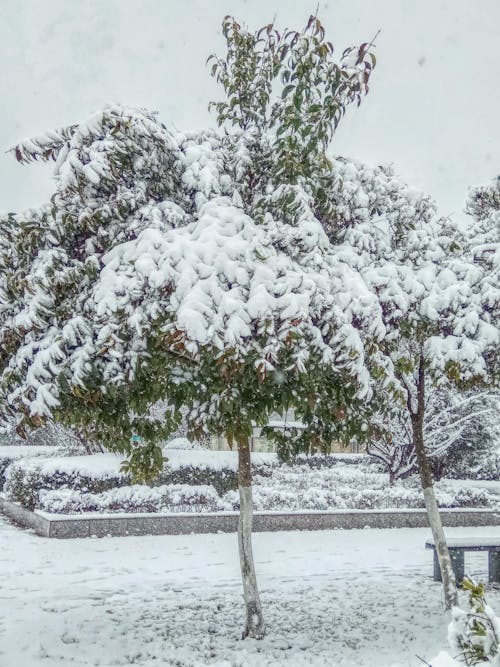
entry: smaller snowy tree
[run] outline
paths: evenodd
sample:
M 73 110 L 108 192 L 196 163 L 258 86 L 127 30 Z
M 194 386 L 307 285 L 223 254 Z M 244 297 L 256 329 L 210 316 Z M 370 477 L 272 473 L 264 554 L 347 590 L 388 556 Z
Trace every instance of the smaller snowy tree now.
M 410 424 L 406 410 L 401 405 L 401 409 L 397 409 L 394 413 L 386 413 L 382 416 L 376 416 L 371 420 L 370 437 L 366 446 L 366 453 L 382 464 L 389 474 L 389 482 L 392 486 L 397 479 L 403 479 L 413 474 L 417 469 L 417 464 Z M 400 407 L 396 401 L 394 408 Z
M 479 384 L 492 385 L 498 380 L 498 287 L 489 270 L 491 257 L 496 257 L 495 243 L 482 244 L 483 234 L 490 234 L 491 218 L 480 234 L 473 229 L 467 238 L 451 222 L 437 217 L 434 205 L 430 198 L 405 185 L 388 168 L 367 166 L 338 160 L 328 191 L 330 207 L 320 212 L 324 229 L 332 242 L 337 244 L 337 254 L 357 269 L 380 303 L 385 330 L 384 341 L 378 344 L 368 340 L 367 352 L 375 346 L 385 357 L 386 363 L 373 368 L 372 375 L 376 387 L 375 394 L 385 405 L 385 410 L 394 415 L 394 400 L 400 400 L 406 406 L 412 441 L 424 495 L 427 512 L 436 544 L 442 574 L 447 609 L 456 604 L 457 596 L 453 572 L 434 492 L 432 471 L 425 444 L 424 428 L 428 387 L 451 381 L 463 387 Z

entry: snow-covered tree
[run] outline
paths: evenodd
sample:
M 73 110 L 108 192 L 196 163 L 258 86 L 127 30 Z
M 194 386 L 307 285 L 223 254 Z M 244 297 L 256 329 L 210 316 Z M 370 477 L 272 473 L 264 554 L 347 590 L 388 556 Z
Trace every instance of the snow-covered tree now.
M 500 396 L 499 392 L 478 389 L 466 391 L 431 391 L 426 408 L 426 417 L 424 421 L 424 434 L 426 447 L 430 458 L 435 476 L 439 478 L 458 467 L 465 471 L 474 461 L 479 464 L 500 446 L 500 425 L 498 421 L 498 415 L 500 407 Z
M 471 232 L 467 238 L 451 222 L 437 217 L 434 205 L 429 198 L 406 186 L 388 168 L 374 167 L 341 161 L 336 163 L 328 193 L 330 211 L 320 215 L 330 241 L 337 244 L 338 255 L 359 271 L 368 287 L 379 300 L 385 328 L 384 340 L 380 344 L 369 342 L 369 348 L 376 346 L 386 359 L 386 368 L 373 368 L 372 375 L 377 387 L 375 393 L 390 414 L 399 411 L 394 396 L 399 396 L 406 406 L 411 426 L 411 435 L 430 523 L 436 543 L 444 584 L 446 607 L 456 603 L 456 586 L 433 488 L 432 472 L 424 441 L 424 424 L 427 388 L 452 380 L 462 386 L 481 384 L 492 385 L 498 377 L 498 281 L 492 278 L 489 261 L 478 261 L 478 251 L 483 250 L 495 258 L 493 238 L 486 249 L 478 241 L 478 234 Z M 485 233 L 490 234 L 491 218 Z
M 262 637 L 264 629 L 251 548 L 252 495 L 249 438 L 253 424 L 265 425 L 271 412 L 316 399 L 314 391 L 327 379 L 330 385 L 321 393 L 332 401 L 343 385 L 348 398 L 368 397 L 370 381 L 362 342 L 382 336 L 379 306 L 354 269 L 335 253 L 316 216 L 313 196 L 329 163 L 320 157 L 347 105 L 360 99 L 373 64 L 367 45 L 345 52 L 341 66 L 336 65 L 316 17 L 302 33 L 289 32 L 281 39 L 271 26 L 254 36 L 229 18 L 223 24 L 229 48 L 227 60 L 217 59 L 214 72 L 224 84 L 229 99 L 216 106 L 220 122 L 231 122 L 237 129 L 221 136 L 211 132 L 183 135 L 168 130 L 153 113 L 112 105 L 93 115 L 89 120 L 22 143 L 14 150 L 19 161 L 55 160 L 56 191 L 49 205 L 22 215 L 9 215 L 0 221 L 0 385 L 2 414 L 19 416 L 19 433 L 53 418 L 81 429 L 111 449 L 129 454 L 129 470 L 144 477 L 163 466 L 161 450 L 154 444 L 178 426 L 183 406 L 190 434 L 223 433 L 238 446 L 240 501 L 239 540 L 247 619 L 244 636 Z M 275 103 L 270 97 L 276 77 L 281 72 L 284 83 Z M 170 407 L 160 419 L 150 408 L 162 399 Z M 304 172 L 302 162 L 306 152 L 316 156 Z M 140 435 L 140 445 L 132 446 L 131 434 Z
M 500 440 L 500 427 L 498 423 L 498 413 L 500 406 L 500 394 L 485 390 L 458 391 L 454 386 L 440 387 L 432 386 L 427 393 L 425 408 L 423 431 L 426 450 L 436 476 L 440 477 L 461 458 L 479 458 L 486 456 Z M 387 467 L 391 484 L 397 479 L 405 477 L 417 471 L 417 462 L 413 442 L 410 418 L 407 411 L 402 404 L 389 420 L 387 414 L 372 417 L 372 429 L 366 452 Z
M 394 410 L 390 415 L 382 414 L 373 418 L 370 431 L 370 437 L 366 447 L 366 453 L 382 464 L 389 475 L 389 482 L 392 486 L 397 479 L 403 479 L 413 474 L 417 469 L 417 463 L 410 423 L 407 411 L 402 405 L 400 410 Z

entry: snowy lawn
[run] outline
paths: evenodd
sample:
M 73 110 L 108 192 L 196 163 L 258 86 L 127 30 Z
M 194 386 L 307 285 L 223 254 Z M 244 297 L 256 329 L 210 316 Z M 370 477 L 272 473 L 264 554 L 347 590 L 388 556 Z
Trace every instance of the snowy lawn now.
M 432 581 L 432 554 L 423 548 L 430 531 L 422 529 L 265 533 L 254 535 L 256 563 L 269 634 L 263 641 L 239 640 L 244 617 L 235 534 L 160 536 L 51 541 L 14 527 L 0 517 L 0 608 L 0 665 L 30 667 L 100 666 L 125 665 L 196 667 L 215 664 L 219 667 L 319 666 L 332 667 L 408 667 L 421 665 L 417 655 L 428 660 L 446 647 L 447 617 L 442 609 L 440 585 Z M 486 576 L 485 554 L 467 554 L 465 567 L 471 575 L 483 580 Z M 449 536 L 472 535 L 500 536 L 500 527 L 448 529 Z M 500 588 L 487 587 L 487 599 L 494 608 L 500 609 Z

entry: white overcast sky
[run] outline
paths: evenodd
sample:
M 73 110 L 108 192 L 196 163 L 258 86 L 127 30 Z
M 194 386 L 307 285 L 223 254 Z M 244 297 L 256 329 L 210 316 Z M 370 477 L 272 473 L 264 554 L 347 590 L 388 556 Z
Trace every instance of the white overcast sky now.
M 218 94 L 204 61 L 211 52 L 225 52 L 219 24 L 226 13 L 255 29 L 275 18 L 278 27 L 302 28 L 317 1 L 223 0 L 0 0 L 1 121 L 0 126 L 0 210 L 17 210 L 42 203 L 51 193 L 50 171 L 42 165 L 19 166 L 5 150 L 20 139 L 81 119 L 108 102 L 116 101 L 159 110 L 162 120 L 183 130 L 199 128 L 215 123 L 207 111 L 207 102 Z M 333 152 L 377 163 L 393 163 L 405 180 L 435 196 L 443 214 L 462 212 L 467 186 L 488 180 L 500 173 L 500 0 L 327 0 L 319 3 L 319 15 L 338 51 L 351 44 L 367 41 L 381 28 L 377 43 L 378 63 L 368 96 L 360 109 L 350 109 L 334 141 Z

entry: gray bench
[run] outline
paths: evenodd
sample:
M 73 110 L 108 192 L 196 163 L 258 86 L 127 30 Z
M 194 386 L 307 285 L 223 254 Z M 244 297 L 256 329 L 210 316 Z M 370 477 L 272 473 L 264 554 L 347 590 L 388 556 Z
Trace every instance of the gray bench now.
M 484 551 L 488 552 L 488 564 L 489 582 L 496 582 L 500 583 L 500 538 L 463 537 L 465 538 L 451 538 L 447 540 L 452 566 L 458 585 L 464 579 L 464 554 L 468 551 Z M 434 566 L 433 577 L 435 581 L 442 581 L 441 573 L 434 541 L 435 540 L 431 539 L 426 541 L 425 545 L 426 549 L 433 549 L 434 557 Z

